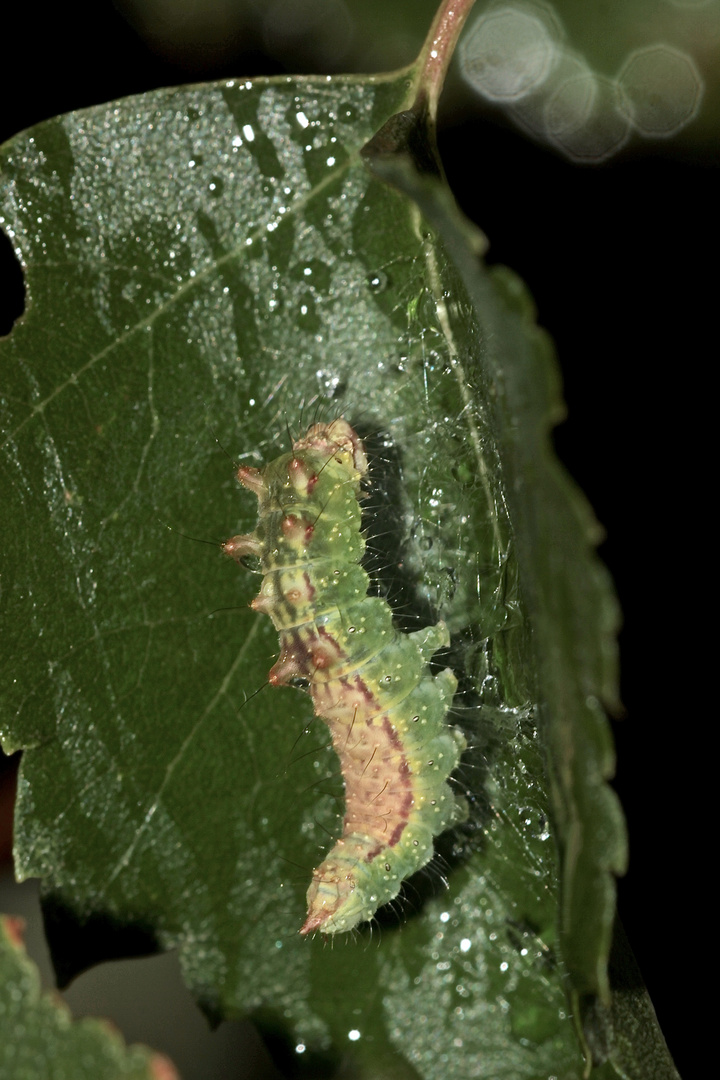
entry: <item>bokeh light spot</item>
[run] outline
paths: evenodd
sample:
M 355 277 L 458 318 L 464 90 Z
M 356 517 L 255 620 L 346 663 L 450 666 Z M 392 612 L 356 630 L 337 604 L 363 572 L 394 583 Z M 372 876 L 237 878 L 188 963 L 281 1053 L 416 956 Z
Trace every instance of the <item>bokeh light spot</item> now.
M 460 49 L 460 66 L 466 80 L 489 100 L 506 102 L 521 99 L 535 90 L 545 82 L 557 59 L 559 31 L 549 12 L 538 5 L 524 4 L 505 4 L 490 9 L 479 18 L 463 40 Z
M 674 135 L 691 121 L 697 113 L 703 96 L 704 83 L 695 63 L 687 53 L 662 43 L 638 49 L 629 55 L 618 76 L 618 82 L 627 101 L 628 117 L 638 132 L 647 137 L 662 138 Z
M 614 81 L 595 73 L 588 72 L 569 79 L 558 86 L 547 102 L 545 112 L 547 137 L 569 157 L 577 162 L 598 163 L 614 155 L 628 139 L 631 128 L 626 107 L 622 107 L 622 91 Z

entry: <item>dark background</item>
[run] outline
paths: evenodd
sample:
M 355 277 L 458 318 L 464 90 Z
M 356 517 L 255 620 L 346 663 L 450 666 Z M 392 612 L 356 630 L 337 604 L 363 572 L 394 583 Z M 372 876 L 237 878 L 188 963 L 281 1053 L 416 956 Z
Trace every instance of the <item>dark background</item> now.
M 692 1073 L 696 973 L 709 971 L 708 957 L 699 951 L 712 923 L 700 885 L 697 835 L 710 782 L 709 766 L 697 767 L 697 750 L 705 744 L 706 700 L 714 690 L 704 662 L 705 602 L 710 574 L 707 476 L 710 382 L 706 373 L 717 365 L 711 287 L 718 236 L 716 209 L 719 175 L 716 146 L 685 141 L 634 144 L 605 166 L 577 166 L 530 142 L 471 97 L 456 91 L 442 117 L 440 147 L 448 177 L 462 207 L 490 237 L 489 261 L 508 264 L 522 276 L 536 299 L 540 321 L 556 340 L 570 418 L 554 434 L 558 454 L 587 495 L 608 535 L 600 551 L 614 577 L 625 617 L 620 641 L 625 718 L 614 725 L 618 754 L 616 786 L 626 809 L 630 836 L 630 871 L 619 887 L 619 909 L 673 1056 L 686 1080 Z M 107 0 L 96 0 L 90 14 L 62 6 L 16 11 L 5 35 L 5 56 L 0 75 L 0 141 L 49 116 L 158 87 L 231 75 L 274 74 L 294 67 L 266 57 L 251 33 L 216 48 L 195 48 L 189 57 L 161 58 L 142 42 Z M 0 333 L 6 333 L 23 307 L 22 280 L 8 243 L 0 247 Z M 298 51 L 296 70 L 331 70 L 304 51 Z

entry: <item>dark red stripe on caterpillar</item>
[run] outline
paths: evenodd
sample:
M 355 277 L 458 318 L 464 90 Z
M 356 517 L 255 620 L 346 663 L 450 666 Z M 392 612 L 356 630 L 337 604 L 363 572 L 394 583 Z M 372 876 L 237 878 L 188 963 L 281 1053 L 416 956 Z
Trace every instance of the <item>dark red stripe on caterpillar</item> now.
M 314 874 L 307 894 L 308 914 L 300 932 L 342 933 L 373 917 L 378 908 L 397 897 L 403 881 L 433 858 L 433 838 L 465 816 L 464 801 L 455 797 L 447 781 L 466 745 L 462 734 L 445 721 L 458 682 L 449 668 L 433 676 L 427 666 L 434 652 L 450 643 L 444 622 L 407 634 L 395 629 L 388 601 L 368 593 L 368 574 L 359 564 L 366 546 L 361 530 L 361 483 L 369 472 L 363 442 L 345 419 L 328 424 L 316 424 L 284 454 L 261 469 L 241 465 L 237 475 L 241 483 L 259 498 L 259 518 L 254 533 L 227 539 L 222 550 L 237 561 L 249 555 L 259 557 L 263 576 L 261 590 L 250 606 L 270 616 L 280 636 L 280 656 L 268 675 L 271 686 L 298 682 L 310 692 L 317 716 L 325 720 L 341 764 L 346 804 L 342 835 Z

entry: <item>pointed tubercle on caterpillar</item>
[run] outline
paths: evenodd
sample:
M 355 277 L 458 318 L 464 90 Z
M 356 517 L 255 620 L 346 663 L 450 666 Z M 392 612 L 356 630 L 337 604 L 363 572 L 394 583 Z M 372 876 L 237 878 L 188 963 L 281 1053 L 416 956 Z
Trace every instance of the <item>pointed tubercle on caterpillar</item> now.
M 259 498 L 265 493 L 265 485 L 262 471 L 252 466 L 239 466 L 237 473 L 237 478 L 243 486 L 252 492 Z
M 252 556 L 260 558 L 263 550 L 263 544 L 256 538 L 254 534 L 247 534 L 245 535 L 238 535 L 230 538 L 221 544 L 221 548 L 222 552 L 235 560 L 239 562 L 246 556 Z

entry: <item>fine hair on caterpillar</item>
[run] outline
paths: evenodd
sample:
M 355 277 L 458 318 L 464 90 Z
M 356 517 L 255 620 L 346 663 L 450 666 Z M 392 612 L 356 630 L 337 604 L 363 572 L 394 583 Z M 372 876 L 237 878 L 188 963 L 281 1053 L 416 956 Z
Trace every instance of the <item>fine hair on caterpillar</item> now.
M 466 744 L 462 734 L 445 721 L 458 682 L 449 667 L 435 672 L 429 664 L 436 653 L 450 644 L 449 634 L 443 622 L 404 633 L 385 599 L 369 590 L 368 572 L 361 563 L 367 544 L 361 528 L 361 502 L 368 488 L 368 461 L 364 441 L 343 417 L 315 424 L 293 441 L 291 449 L 260 469 L 241 464 L 238 480 L 259 499 L 259 520 L 253 533 L 231 537 L 221 548 L 238 562 L 250 556 L 259 560 L 264 581 L 250 607 L 271 618 L 280 636 L 280 653 L 267 678 L 272 687 L 300 682 L 312 700 L 316 715 L 326 723 L 339 761 L 345 789 L 343 832 L 314 873 L 308 891 L 308 914 L 300 932 L 344 933 L 373 918 L 378 909 L 396 899 L 405 880 L 432 861 L 435 838 L 466 816 L 466 808 L 447 782 Z

